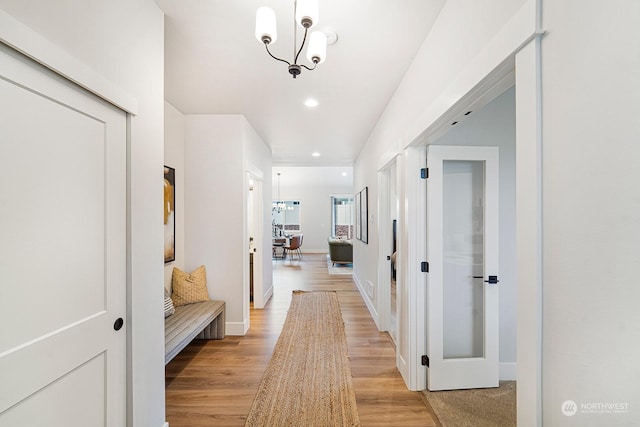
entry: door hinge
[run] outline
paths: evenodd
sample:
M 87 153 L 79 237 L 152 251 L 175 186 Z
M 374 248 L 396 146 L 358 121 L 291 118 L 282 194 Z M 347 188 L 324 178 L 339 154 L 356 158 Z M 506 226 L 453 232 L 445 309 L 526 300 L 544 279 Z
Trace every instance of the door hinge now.
M 421 168 L 420 171 L 420 175 L 421 179 L 427 179 L 429 176 L 429 169 L 427 168 Z
M 426 262 L 421 262 L 421 272 L 429 272 L 429 263 L 425 261 Z
M 430 367 L 429 366 L 429 357 L 426 355 L 422 355 L 421 358 L 421 362 L 422 366 Z

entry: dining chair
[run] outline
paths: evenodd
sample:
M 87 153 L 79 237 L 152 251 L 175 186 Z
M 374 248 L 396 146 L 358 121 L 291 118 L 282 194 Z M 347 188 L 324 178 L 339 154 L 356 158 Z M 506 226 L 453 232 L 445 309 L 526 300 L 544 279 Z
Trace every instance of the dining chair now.
M 277 260 L 278 259 L 284 259 L 285 254 L 285 250 L 284 248 L 286 244 L 286 239 L 284 238 L 273 238 L 272 241 L 272 258 Z M 280 252 L 280 254 L 277 253 Z
M 300 248 L 302 240 L 302 235 L 293 235 L 289 240 L 289 244 L 284 246 L 284 257 L 286 258 L 287 254 L 290 252 L 296 253 L 297 254 L 299 259 L 302 259 L 302 254 Z

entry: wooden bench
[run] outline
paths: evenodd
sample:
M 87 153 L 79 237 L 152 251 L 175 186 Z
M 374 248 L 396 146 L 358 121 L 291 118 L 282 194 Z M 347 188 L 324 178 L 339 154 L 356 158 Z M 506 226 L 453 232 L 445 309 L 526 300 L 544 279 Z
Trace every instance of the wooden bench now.
M 194 339 L 223 339 L 225 335 L 225 302 L 212 300 L 179 306 L 175 308 L 175 313 L 165 319 L 165 365 L 169 363 L 172 359 Z

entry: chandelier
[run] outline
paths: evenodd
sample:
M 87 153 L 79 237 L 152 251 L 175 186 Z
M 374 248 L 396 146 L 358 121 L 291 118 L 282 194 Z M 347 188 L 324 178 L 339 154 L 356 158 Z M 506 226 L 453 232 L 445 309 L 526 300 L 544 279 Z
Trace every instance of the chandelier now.
M 278 171 L 277 176 L 278 184 L 277 182 L 278 196 L 278 200 L 272 203 L 272 212 L 279 213 L 286 209 L 286 205 L 285 203 L 281 201 L 280 190 L 280 177 L 281 173 L 279 172 Z
M 284 211 L 291 211 L 295 208 L 292 206 L 287 204 L 287 202 L 283 201 L 282 201 L 280 193 L 280 177 L 281 173 L 277 172 L 277 181 L 278 200 L 272 202 L 272 212 L 275 213 L 280 213 Z
M 277 37 L 276 18 L 275 13 L 271 8 L 264 6 L 258 9 L 256 15 L 256 23 L 255 34 L 258 41 L 264 43 L 267 53 L 275 60 L 288 64 L 288 70 L 294 79 L 301 74 L 303 68 L 311 71 L 315 69 L 317 65 L 323 62 L 326 58 L 327 36 L 323 33 L 319 31 L 315 31 L 310 34 L 306 58 L 313 64 L 312 68 L 306 65 L 298 62 L 299 57 L 306 43 L 309 30 L 317 24 L 318 20 L 318 0 L 294 0 L 294 36 L 293 51 L 294 55 L 293 62 L 278 58 L 271 53 L 269 46 L 277 41 Z M 304 33 L 300 47 L 297 49 L 298 25 L 304 28 Z

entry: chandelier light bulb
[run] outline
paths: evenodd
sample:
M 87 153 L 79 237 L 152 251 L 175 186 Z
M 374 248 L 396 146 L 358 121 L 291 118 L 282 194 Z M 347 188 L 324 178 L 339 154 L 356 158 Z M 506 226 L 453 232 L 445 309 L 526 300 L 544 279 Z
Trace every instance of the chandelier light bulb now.
M 322 63 L 326 59 L 327 39 L 326 35 L 319 31 L 315 31 L 311 34 L 309 42 L 309 46 L 307 50 L 307 59 L 313 63 L 319 64 Z
M 317 24 L 319 17 L 319 11 L 318 0 L 297 0 L 296 13 L 296 22 L 304 28 L 311 28 Z
M 274 10 L 268 7 L 264 6 L 258 9 L 256 13 L 256 19 L 255 36 L 260 43 L 272 44 L 276 42 L 277 38 L 276 16 Z

